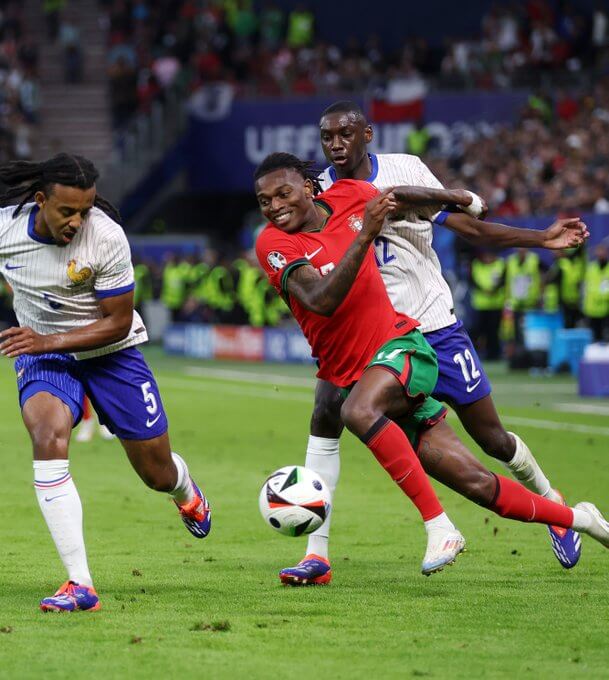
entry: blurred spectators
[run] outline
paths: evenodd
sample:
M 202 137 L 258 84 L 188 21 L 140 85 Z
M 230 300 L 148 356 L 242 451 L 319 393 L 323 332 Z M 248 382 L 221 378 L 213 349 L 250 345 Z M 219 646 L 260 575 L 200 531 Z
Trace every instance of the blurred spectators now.
M 486 198 L 492 216 L 503 217 L 552 214 L 572 215 L 583 212 L 609 213 L 609 169 L 606 162 L 609 157 L 609 78 L 600 79 L 593 90 L 578 94 L 559 90 L 552 98 L 539 93 L 532 96 L 517 125 L 488 125 L 472 128 L 471 133 L 458 144 L 440 155 L 436 152 L 423 157 L 426 163 L 449 186 L 465 186 Z
M 342 46 L 321 41 L 315 34 L 316 15 L 305 3 L 285 11 L 270 0 L 255 12 L 252 0 L 103 0 L 109 39 L 108 62 L 114 100 L 117 93 L 117 69 L 125 76 L 134 69 L 137 97 L 133 96 L 133 82 L 125 83 L 128 91 L 114 120 L 120 127 L 128 111 L 149 111 L 153 101 L 172 88 L 185 96 L 203 87 L 218 92 L 218 85 L 232 88 L 235 96 L 328 95 L 368 94 L 393 106 L 421 98 L 430 86 L 492 88 L 527 87 L 534 90 L 557 81 L 566 84 L 548 110 L 545 96 L 531 98 L 529 117 L 548 124 L 550 116 L 569 123 L 578 122 L 582 104 L 567 87 L 591 83 L 590 74 L 603 74 L 609 65 L 609 16 L 605 2 L 586 12 L 569 3 L 551 3 L 547 0 L 530 0 L 526 3 L 496 3 L 481 19 L 479 36 L 448 37 L 444 48 L 429 46 L 422 37 L 405 38 L 397 50 L 386 49 L 378 35 L 370 35 L 363 43 L 351 36 Z M 46 0 L 51 7 L 58 1 Z
M 59 42 L 63 50 L 64 56 L 64 76 L 66 83 L 78 83 L 82 81 L 83 73 L 83 55 L 81 41 L 80 30 L 72 16 L 69 15 L 61 19 L 61 23 L 59 29 Z
M 24 24 L 22 3 L 12 0 L 0 1 L 0 162 L 15 159 L 30 159 L 32 151 L 32 139 L 39 121 L 40 105 L 40 87 L 37 74 L 38 60 L 38 50 L 35 40 Z
M 172 321 L 248 325 L 257 327 L 278 325 L 284 317 L 290 316 L 287 305 L 277 294 L 258 265 L 255 255 L 250 251 L 245 251 L 236 259 L 232 260 L 221 257 L 217 251 L 208 248 L 202 257 L 189 256 L 181 258 L 175 253 L 169 252 L 160 266 L 150 261 L 134 258 L 134 269 L 136 285 L 135 294 L 136 308 L 141 309 L 147 300 L 160 299 L 171 312 Z

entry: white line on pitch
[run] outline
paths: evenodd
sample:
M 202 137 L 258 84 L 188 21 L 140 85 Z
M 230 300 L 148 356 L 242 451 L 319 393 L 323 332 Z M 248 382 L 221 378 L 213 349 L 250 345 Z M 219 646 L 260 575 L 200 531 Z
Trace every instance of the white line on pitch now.
M 185 374 L 197 377 L 208 377 L 234 381 L 292 386 L 312 388 L 315 386 L 315 378 L 309 379 L 293 377 L 283 374 L 243 372 L 237 370 L 210 368 L 191 366 L 187 366 L 184 370 Z
M 184 390 L 200 391 L 256 397 L 277 400 L 313 404 L 313 393 L 308 395 L 290 392 L 245 386 L 240 387 L 236 385 L 226 384 L 219 382 L 209 383 L 203 380 L 183 380 L 172 378 L 160 379 L 162 386 Z M 581 424 L 505 415 L 501 415 L 501 419 L 508 424 L 520 425 L 543 430 L 558 430 L 581 434 L 609 436 L 609 427 L 592 426 Z M 454 413 L 449 412 L 453 418 L 457 418 Z
M 582 403 L 560 403 L 553 406 L 553 410 L 570 413 L 568 412 L 604 416 L 609 416 L 609 405 Z

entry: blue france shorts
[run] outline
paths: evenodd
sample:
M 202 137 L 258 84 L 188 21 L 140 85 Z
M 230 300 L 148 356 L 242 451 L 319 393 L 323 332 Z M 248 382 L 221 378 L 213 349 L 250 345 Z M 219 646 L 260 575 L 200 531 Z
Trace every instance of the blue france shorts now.
M 472 403 L 487 396 L 491 393 L 491 385 L 471 340 L 461 321 L 444 328 L 424 334 L 425 338 L 437 354 L 439 374 L 435 389 L 432 394 L 435 399 L 455 405 L 464 405 Z
M 72 412 L 74 427 L 81 421 L 84 395 L 89 397 L 101 423 L 121 439 L 132 440 L 146 440 L 162 435 L 167 431 L 168 425 L 166 415 L 155 379 L 142 354 L 135 348 L 128 348 L 102 356 L 78 361 L 70 355 L 62 354 L 22 355 L 15 363 L 20 404 L 22 408 L 26 401 L 38 392 L 49 392 L 64 402 Z

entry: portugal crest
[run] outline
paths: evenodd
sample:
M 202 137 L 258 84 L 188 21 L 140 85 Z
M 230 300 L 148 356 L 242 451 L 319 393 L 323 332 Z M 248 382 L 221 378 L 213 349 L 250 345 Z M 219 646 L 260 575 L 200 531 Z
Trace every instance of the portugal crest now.
M 351 230 L 355 232 L 361 231 L 363 227 L 363 219 L 361 215 L 356 214 L 352 214 L 348 219 L 348 223 Z
M 278 271 L 282 269 L 287 263 L 286 258 L 280 252 L 276 251 L 271 251 L 267 256 L 267 261 L 270 266 L 274 271 Z

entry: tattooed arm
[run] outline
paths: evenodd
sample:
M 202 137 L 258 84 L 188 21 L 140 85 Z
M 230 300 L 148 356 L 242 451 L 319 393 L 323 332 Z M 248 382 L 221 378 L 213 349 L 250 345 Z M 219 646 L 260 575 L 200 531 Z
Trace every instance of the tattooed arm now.
M 360 269 L 370 245 L 381 230 L 385 217 L 396 208 L 396 203 L 391 194 L 391 190 L 386 190 L 367 203 L 365 213 L 363 227 L 336 267 L 324 277 L 313 266 L 301 266 L 288 275 L 287 290 L 306 309 L 322 316 L 331 316 L 346 297 Z

